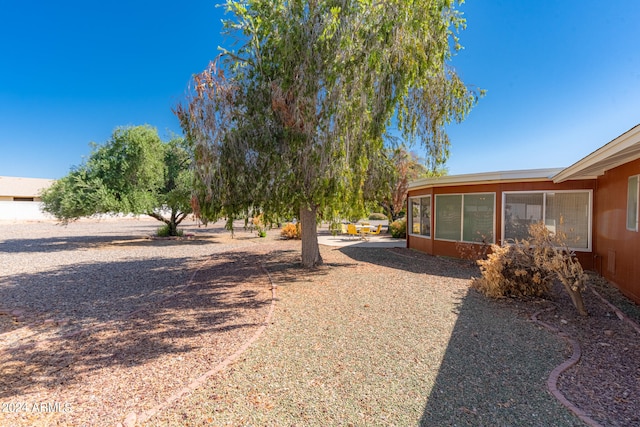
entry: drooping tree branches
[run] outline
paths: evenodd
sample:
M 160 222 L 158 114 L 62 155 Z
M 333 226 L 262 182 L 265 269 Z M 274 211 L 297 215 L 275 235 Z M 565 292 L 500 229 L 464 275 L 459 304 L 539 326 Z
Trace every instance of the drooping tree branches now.
M 294 215 L 302 219 L 303 263 L 307 267 L 321 263 L 315 230 L 316 214 L 328 208 L 362 203 L 370 162 L 381 152 L 388 126 L 395 117 L 404 139 L 418 143 L 426 148 L 429 165 L 435 168 L 447 160 L 449 144 L 444 125 L 462 119 L 476 102 L 478 94 L 465 86 L 448 63 L 457 44 L 456 31 L 464 26 L 464 20 L 454 7 L 456 2 L 440 0 L 293 0 L 227 0 L 226 9 L 233 16 L 224 24 L 228 34 L 237 39 L 240 47 L 234 51 L 224 50 L 208 69 L 194 78 L 192 90 L 184 104 L 177 107 L 176 111 L 188 139 L 193 145 L 199 210 L 211 218 L 240 216 L 254 210 L 264 212 L 265 218 Z

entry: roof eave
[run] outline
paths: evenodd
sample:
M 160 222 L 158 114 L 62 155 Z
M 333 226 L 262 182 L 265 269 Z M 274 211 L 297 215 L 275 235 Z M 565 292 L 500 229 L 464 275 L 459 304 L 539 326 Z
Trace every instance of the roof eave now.
M 563 170 L 553 177 L 554 184 L 569 180 L 584 179 L 595 179 L 603 174 L 607 171 L 635 159 L 631 157 L 627 157 L 613 162 L 607 162 L 607 160 L 624 150 L 628 150 L 635 146 L 640 147 L 640 123 L 629 130 L 577 162 Z
M 425 178 L 409 183 L 408 190 L 413 190 L 434 187 L 439 187 L 459 185 L 473 185 L 499 183 L 515 181 L 522 182 L 545 181 L 551 181 L 552 177 L 562 171 L 562 168 L 553 168 L 551 169 L 519 170 L 457 175 L 453 175 L 434 178 Z

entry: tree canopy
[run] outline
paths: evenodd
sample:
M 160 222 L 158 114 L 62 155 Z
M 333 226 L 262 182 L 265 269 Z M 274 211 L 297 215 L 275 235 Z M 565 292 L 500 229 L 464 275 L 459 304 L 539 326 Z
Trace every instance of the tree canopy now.
M 441 176 L 447 173 L 443 166 L 435 170 L 430 170 L 424 165 L 424 161 L 404 146 L 400 146 L 396 148 L 388 148 L 384 151 L 386 155 L 381 166 L 376 167 L 370 174 L 370 178 L 364 188 L 374 187 L 382 191 L 374 196 L 377 205 L 383 208 L 390 221 L 395 221 L 405 207 L 409 182 L 421 178 Z
M 263 212 L 265 219 L 298 214 L 302 224 L 302 264 L 308 267 L 322 263 L 317 242 L 316 222 L 318 213 L 326 210 L 362 206 L 366 183 L 372 162 L 381 156 L 389 125 L 395 120 L 404 140 L 421 145 L 426 151 L 427 166 L 435 169 L 447 160 L 449 141 L 444 128 L 449 122 L 462 120 L 476 102 L 479 94 L 465 86 L 448 62 L 458 47 L 457 31 L 466 25 L 454 1 L 444 0 L 228 0 L 225 6 L 232 17 L 224 23 L 226 30 L 239 44 L 236 50 L 223 50 L 204 72 L 194 77 L 193 90 L 185 104 L 177 106 L 176 111 L 188 139 L 193 145 L 199 209 L 202 215 L 213 219 L 223 215 L 232 218 L 254 211 Z
M 145 214 L 166 223 L 170 235 L 177 235 L 177 225 L 191 212 L 191 194 L 192 174 L 190 170 L 191 155 L 182 138 L 174 138 L 167 142 L 161 141 L 156 129 L 149 126 L 119 127 L 113 133 L 111 139 L 103 145 L 94 145 L 91 155 L 81 166 L 75 168 L 66 176 L 58 180 L 42 194 L 43 210 L 52 214 L 64 223 L 99 214 Z

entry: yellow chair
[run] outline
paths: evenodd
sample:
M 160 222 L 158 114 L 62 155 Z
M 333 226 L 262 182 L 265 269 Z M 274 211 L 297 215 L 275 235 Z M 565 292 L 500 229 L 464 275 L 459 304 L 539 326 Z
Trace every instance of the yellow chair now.
M 347 227 L 347 233 L 350 237 L 353 236 L 359 236 L 359 234 L 355 224 L 348 224 Z
M 381 231 L 382 227 L 383 226 L 379 224 L 376 229 L 375 231 L 370 231 L 370 234 L 379 235 Z

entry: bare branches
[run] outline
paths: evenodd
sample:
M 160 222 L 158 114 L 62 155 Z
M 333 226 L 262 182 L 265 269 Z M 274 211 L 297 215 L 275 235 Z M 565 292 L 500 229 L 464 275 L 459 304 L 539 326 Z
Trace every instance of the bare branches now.
M 550 232 L 542 222 L 529 225 L 530 238 L 517 241 L 513 244 L 504 246 L 492 245 L 491 251 L 486 260 L 477 261 L 482 273 L 482 278 L 474 280 L 473 286 L 484 294 L 491 297 L 514 296 L 543 296 L 549 293 L 552 281 L 556 279 L 560 281 L 570 297 L 579 314 L 587 316 L 587 312 L 582 299 L 582 293 L 586 288 L 587 277 L 575 255 L 568 247 L 566 241 L 566 236 L 560 233 L 556 234 Z

